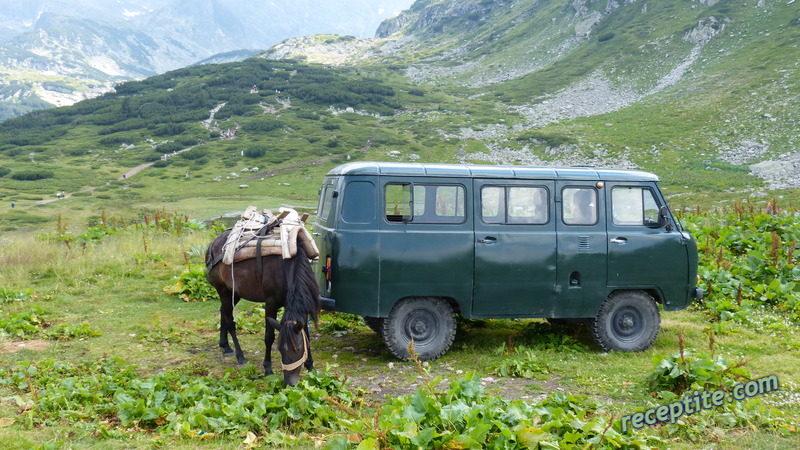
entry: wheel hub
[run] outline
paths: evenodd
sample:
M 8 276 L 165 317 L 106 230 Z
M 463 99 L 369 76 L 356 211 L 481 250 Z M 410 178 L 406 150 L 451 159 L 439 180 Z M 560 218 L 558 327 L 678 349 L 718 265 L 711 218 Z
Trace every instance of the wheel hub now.
M 633 338 L 642 332 L 643 328 L 642 318 L 636 310 L 632 308 L 624 308 L 616 313 L 613 318 L 612 326 L 614 334 L 619 338 L 624 339 L 629 339 Z
M 431 313 L 423 310 L 419 310 L 411 314 L 405 322 L 405 328 L 407 335 L 418 343 L 422 343 L 432 338 L 436 331 L 436 320 Z
M 621 319 L 620 324 L 620 328 L 626 330 L 630 329 L 634 326 L 634 322 L 633 318 L 629 315 L 626 315 Z

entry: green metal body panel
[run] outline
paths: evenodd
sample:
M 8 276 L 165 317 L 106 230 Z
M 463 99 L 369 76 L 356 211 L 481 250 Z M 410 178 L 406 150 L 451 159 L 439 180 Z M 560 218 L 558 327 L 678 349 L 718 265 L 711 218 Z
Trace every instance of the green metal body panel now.
M 552 201 L 548 206 L 548 221 L 541 224 L 499 224 L 485 223 L 477 213 L 473 219 L 475 234 L 475 258 L 473 280 L 474 290 L 472 304 L 473 315 L 479 317 L 551 317 L 555 301 L 554 287 L 556 280 L 556 256 L 555 221 Z M 554 183 L 550 180 L 523 180 L 495 178 L 474 180 L 474 205 L 480 202 L 481 188 L 485 186 L 526 187 L 541 187 L 553 193 Z
M 665 206 L 655 175 L 642 171 L 556 168 L 410 164 L 362 162 L 342 165 L 330 171 L 322 185 L 319 216 L 312 229 L 321 253 L 316 272 L 323 297 L 334 310 L 373 317 L 386 317 L 398 300 L 410 297 L 438 297 L 447 299 L 465 318 L 520 317 L 594 318 L 602 302 L 616 289 L 646 289 L 669 310 L 686 308 L 694 297 L 698 258 L 695 241 L 670 216 L 666 227 L 614 225 L 611 219 L 611 189 L 616 186 L 630 186 L 651 191 L 659 206 Z M 383 200 L 388 184 L 455 186 L 464 196 L 463 216 L 446 223 L 426 223 L 418 217 L 401 220 L 390 216 Z M 543 223 L 488 223 L 481 218 L 481 192 L 484 187 L 533 188 L 546 190 L 548 217 Z M 589 225 L 569 225 L 564 222 L 563 200 L 571 188 L 596 191 L 596 223 Z M 330 257 L 330 271 L 324 266 Z
M 565 225 L 562 220 L 556 220 L 557 248 L 557 287 L 558 293 L 553 314 L 548 317 L 565 318 L 581 318 L 594 317 L 600 305 L 610 292 L 606 285 L 605 269 L 607 250 L 607 239 L 605 227 L 604 200 L 600 190 L 595 188 L 596 180 L 589 181 L 576 176 L 569 180 L 556 182 L 556 208 L 560 215 L 564 214 L 563 195 L 564 189 L 586 189 L 598 193 L 597 217 L 594 225 Z

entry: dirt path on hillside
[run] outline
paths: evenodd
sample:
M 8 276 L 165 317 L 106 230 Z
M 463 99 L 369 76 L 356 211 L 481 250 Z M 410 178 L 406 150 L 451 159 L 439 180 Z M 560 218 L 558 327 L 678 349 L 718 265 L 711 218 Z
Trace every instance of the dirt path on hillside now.
M 121 181 L 134 176 L 146 169 L 154 165 L 155 161 L 142 164 L 126 171 L 119 177 L 113 181 Z M 211 110 L 209 117 L 201 123 L 208 131 L 221 131 L 215 125 L 214 121 L 215 115 L 221 108 L 225 106 L 225 103 L 221 103 Z M 47 204 L 62 199 L 69 198 L 74 194 L 58 192 L 55 198 L 44 199 L 36 202 L 36 204 Z M 203 144 L 198 144 L 163 156 L 161 160 L 166 160 L 176 155 L 195 148 Z M 100 186 L 93 186 L 79 190 L 79 193 L 92 192 Z M 236 137 L 234 133 L 230 138 Z
M 329 162 L 341 156 L 336 155 L 292 165 L 284 168 L 272 170 L 255 174 L 239 180 L 249 180 L 265 178 L 299 169 Z M 222 139 L 234 139 L 236 136 L 236 131 L 241 127 L 237 123 L 233 130 L 221 130 L 215 120 L 215 115 L 226 103 L 222 103 L 210 110 L 209 118 L 202 121 L 202 125 L 209 131 L 214 131 L 222 133 Z M 148 162 L 135 167 L 126 171 L 119 177 L 112 181 L 123 181 L 134 176 L 155 164 L 155 162 Z M 37 201 L 36 204 L 45 204 L 72 197 L 73 193 L 68 193 L 58 192 L 55 198 L 50 198 Z M 270 112 L 269 107 L 261 105 L 265 110 L 265 113 L 274 113 L 292 106 L 289 100 L 277 98 L 276 101 L 282 106 Z M 203 143 L 197 145 L 191 146 L 170 154 L 165 154 L 161 160 L 166 160 L 176 155 L 195 148 Z M 78 191 L 78 193 L 92 192 L 101 186 L 91 186 Z M 371 146 L 371 140 L 367 140 L 363 149 L 356 150 L 364 152 L 369 150 Z M 106 185 L 110 183 L 111 181 L 107 181 Z
M 121 181 L 133 176 L 154 165 L 156 161 L 142 164 L 126 171 L 124 174 L 113 181 Z M 57 193 L 57 198 L 46 199 L 35 202 L 37 204 L 46 204 L 62 199 L 70 198 L 73 195 L 69 193 L 60 193 L 60 198 Z M 176 155 L 195 148 L 199 145 L 194 145 L 175 152 L 171 154 L 165 154 L 161 160 L 166 160 Z M 97 189 L 100 186 L 92 186 L 78 191 L 80 193 L 91 192 Z M 109 184 L 110 182 L 105 183 Z

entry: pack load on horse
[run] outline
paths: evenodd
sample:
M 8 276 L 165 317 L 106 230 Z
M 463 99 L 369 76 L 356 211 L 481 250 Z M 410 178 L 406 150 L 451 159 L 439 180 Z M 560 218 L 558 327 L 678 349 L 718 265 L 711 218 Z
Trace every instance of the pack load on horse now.
M 233 313 L 235 305 L 242 299 L 265 304 L 265 343 L 266 349 L 263 365 L 266 375 L 272 374 L 271 353 L 275 330 L 279 330 L 278 349 L 281 357 L 285 385 L 294 385 L 299 381 L 301 365 L 313 371 L 313 361 L 309 346 L 308 317 L 316 323 L 320 309 L 319 291 L 309 259 L 317 258 L 319 253 L 313 239 L 304 226 L 307 214 L 300 215 L 293 209 L 281 208 L 277 217 L 265 209 L 258 213 L 256 207 L 250 205 L 233 228 L 224 231 L 212 241 L 206 252 L 207 279 L 220 295 L 220 345 L 225 356 L 236 355 L 238 364 L 243 365 L 246 361 L 237 338 Z M 285 308 L 281 323 L 276 320 L 278 308 Z M 228 344 L 228 334 L 233 341 L 234 349 Z

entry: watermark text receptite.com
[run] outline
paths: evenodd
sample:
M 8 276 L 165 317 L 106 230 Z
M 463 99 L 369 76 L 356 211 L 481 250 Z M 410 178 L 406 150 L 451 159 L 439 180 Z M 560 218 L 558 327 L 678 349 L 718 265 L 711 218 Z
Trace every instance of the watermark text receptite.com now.
M 742 384 L 737 384 L 728 392 L 722 390 L 710 391 L 690 391 L 680 400 L 667 405 L 663 405 L 630 415 L 621 418 L 621 432 L 627 432 L 631 427 L 639 429 L 646 425 L 654 425 L 658 422 L 666 422 L 675 423 L 679 417 L 696 413 L 702 410 L 720 406 L 735 401 L 742 401 L 748 398 L 779 390 L 779 381 L 777 375 L 771 375 Z

